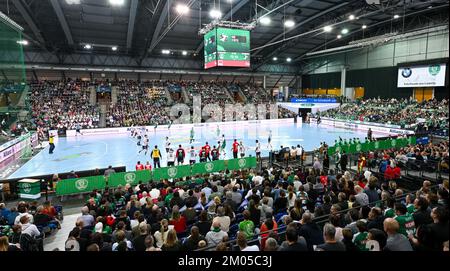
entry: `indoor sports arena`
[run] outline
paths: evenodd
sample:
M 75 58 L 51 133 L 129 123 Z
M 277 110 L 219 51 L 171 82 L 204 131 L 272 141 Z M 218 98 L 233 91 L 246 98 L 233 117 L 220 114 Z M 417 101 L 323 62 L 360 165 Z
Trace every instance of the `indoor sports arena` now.
M 224 271 L 223 266 L 273 268 L 285 252 L 302 253 L 376 251 L 387 255 L 396 251 L 448 253 L 449 247 L 449 0 L 0 0 L 0 252 L 0 256 L 14 255 L 11 251 L 68 253 L 88 251 L 157 254 L 178 268 L 196 267 Z M 250 255 L 246 251 L 258 252 L 265 255 L 221 259 L 221 267 L 217 258 L 196 258 L 205 255 Z

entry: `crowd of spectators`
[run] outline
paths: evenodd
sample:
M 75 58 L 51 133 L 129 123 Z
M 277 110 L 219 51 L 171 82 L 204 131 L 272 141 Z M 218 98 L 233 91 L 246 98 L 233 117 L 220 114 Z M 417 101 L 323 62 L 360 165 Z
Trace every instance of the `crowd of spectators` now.
M 165 124 L 169 123 L 169 115 L 167 111 L 168 102 L 165 96 L 165 83 L 160 81 L 150 81 L 140 83 L 136 81 L 126 80 L 128 81 L 120 81 L 117 83 L 118 91 L 117 103 L 111 105 L 108 113 L 106 117 L 106 123 L 107 127 L 116 127 L 129 126 L 144 125 Z
M 393 180 L 378 179 L 369 171 L 359 174 L 352 174 L 348 171 L 341 173 L 316 166 L 312 168 L 288 167 L 282 169 L 264 168 L 260 171 L 248 170 L 201 175 L 162 182 L 139 183 L 136 187 L 129 185 L 90 193 L 66 242 L 65 249 L 78 251 L 160 251 L 223 250 L 252 251 L 264 250 L 295 251 L 359 251 L 378 250 L 399 251 L 424 250 L 441 251 L 448 248 L 448 203 L 449 183 L 446 179 L 439 187 L 426 180 L 420 189 L 414 193 L 400 189 Z M 8 236 L 6 250 L 14 250 L 20 248 L 17 242 L 17 234 L 29 233 L 33 238 L 42 234 L 32 213 L 33 207 L 19 202 L 19 208 L 8 209 L 0 205 L 1 223 L 13 226 L 4 236 Z M 47 224 L 58 224 L 50 203 L 43 206 L 34 206 L 37 214 L 45 213 Z
M 182 84 L 189 95 L 191 102 L 194 96 L 201 96 L 202 104 L 218 104 L 223 107 L 226 104 L 230 104 L 234 103 L 230 96 L 226 87 L 228 82 L 220 81 L 201 81 L 197 82 L 191 81 L 187 81 Z
M 444 99 L 440 101 L 435 99 L 419 102 L 412 98 L 406 99 L 384 99 L 376 98 L 364 100 L 357 100 L 354 102 L 347 102 L 336 108 L 320 113 L 322 117 L 327 117 L 339 119 L 380 123 L 398 125 L 404 128 L 412 128 L 420 131 L 424 130 L 429 131 L 445 131 L 448 135 L 449 121 L 449 107 L 448 100 Z
M 89 100 L 90 94 L 88 88 L 90 83 L 85 81 L 68 79 L 60 81 L 37 81 L 31 83 L 30 95 L 29 99 L 32 107 L 31 118 L 32 128 L 36 129 L 40 127 L 46 130 L 60 130 L 75 129 L 78 125 L 82 128 L 86 129 L 93 128 L 97 128 L 99 124 L 100 114 L 98 107 L 91 105 Z
M 246 97 L 247 98 L 247 102 L 250 103 L 257 104 L 270 103 L 272 100 L 269 94 L 265 89 L 260 86 L 253 84 L 247 84 L 245 85 L 239 85 L 240 88 L 242 92 Z
M 105 114 L 105 127 L 113 127 L 143 125 L 168 124 L 170 120 L 169 115 L 169 103 L 166 97 L 167 90 L 175 102 L 183 102 L 184 98 L 182 94 L 183 88 L 192 100 L 193 95 L 200 95 L 202 99 L 202 105 L 216 103 L 223 107 L 227 104 L 231 104 L 235 102 L 229 92 L 240 88 L 247 97 L 249 103 L 265 103 L 270 104 L 270 96 L 261 88 L 253 84 L 229 83 L 224 81 L 210 82 L 202 81 L 198 82 L 188 81 L 167 81 L 157 80 L 141 82 L 130 80 L 105 82 L 111 87 L 118 87 L 117 102 L 111 103 Z M 90 105 L 90 93 L 89 86 L 96 86 L 103 83 L 68 79 L 60 81 L 38 81 L 31 83 L 30 99 L 32 106 L 31 129 L 38 129 L 41 134 L 48 134 L 48 130 L 86 129 L 99 127 L 100 119 L 100 105 Z M 294 114 L 280 108 L 278 117 L 292 117 Z M 230 119 L 223 116 L 223 120 Z

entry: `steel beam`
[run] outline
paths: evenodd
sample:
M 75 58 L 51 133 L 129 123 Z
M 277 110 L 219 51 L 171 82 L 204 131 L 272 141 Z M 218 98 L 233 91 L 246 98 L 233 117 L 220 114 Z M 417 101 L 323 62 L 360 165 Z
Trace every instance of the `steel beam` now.
M 230 19 L 232 14 L 237 12 L 238 11 L 250 1 L 248 0 L 241 0 L 241 1 L 231 8 L 227 14 L 221 19 L 226 21 L 226 20 Z M 201 50 L 202 49 L 204 44 L 202 38 L 202 40 L 198 46 L 195 52 L 198 54 Z
M 13 0 L 12 2 L 20 13 L 28 25 L 38 41 L 43 44 L 45 44 L 45 41 L 41 33 L 41 32 L 34 21 L 27 9 L 24 5 L 21 0 Z
M 132 42 L 134 29 L 136 14 L 137 12 L 138 0 L 131 0 L 129 18 L 128 22 L 127 39 L 127 49 L 130 49 L 132 46 Z
M 62 28 L 65 34 L 68 44 L 72 46 L 74 45 L 74 43 L 72 35 L 68 25 L 61 7 L 58 1 L 59 0 L 50 0 L 51 3 L 59 21 Z
M 153 49 L 161 31 L 164 23 L 168 15 L 169 2 L 170 1 L 166 0 L 161 13 L 159 17 L 158 22 L 154 31 L 153 34 L 150 46 L 148 50 L 146 50 L 145 56 L 150 53 Z
M 301 22 L 296 24 L 295 26 L 280 34 L 274 37 L 266 43 L 266 45 L 274 42 L 283 37 L 288 33 L 312 21 L 322 16 L 335 10 L 343 7 L 349 4 L 349 2 L 345 2 L 338 5 L 333 6 L 330 8 L 316 14 Z M 265 48 L 264 46 L 260 46 L 260 48 L 257 48 L 256 51 L 252 53 L 253 57 L 259 53 Z M 312 2 L 312 0 L 306 0 L 309 1 L 305 4 L 308 4 Z

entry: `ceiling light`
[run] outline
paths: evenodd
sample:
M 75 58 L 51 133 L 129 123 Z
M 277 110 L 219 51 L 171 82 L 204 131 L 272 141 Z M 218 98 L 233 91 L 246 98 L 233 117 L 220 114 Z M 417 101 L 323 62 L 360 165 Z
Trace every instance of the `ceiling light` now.
M 117 49 L 117 46 L 113 46 L 111 49 L 113 50 L 111 51 L 117 51 L 118 47 Z
M 164 49 L 162 50 L 162 54 L 170 54 L 170 50 Z
M 176 7 L 176 9 L 177 13 L 183 15 L 183 14 L 187 14 L 189 11 L 189 7 L 187 5 L 183 4 L 178 4 Z
M 92 49 L 92 45 L 88 44 L 85 44 L 84 47 L 84 49 Z
M 362 29 L 366 29 L 367 27 L 367 25 L 362 25 Z
M 273 57 L 273 61 L 277 61 L 279 59 L 277 57 Z
M 287 27 L 292 27 L 296 24 L 295 23 L 294 21 L 289 19 L 290 20 L 286 20 L 284 23 L 284 26 Z
M 28 41 L 26 40 L 18 40 L 17 43 L 23 45 L 28 45 Z
M 344 29 L 343 28 L 341 32 L 342 34 L 346 34 L 350 31 L 349 30 L 345 28 Z
M 65 0 L 66 3 L 70 5 L 75 4 L 80 4 L 80 1 L 82 0 Z
M 222 17 L 222 15 L 221 11 L 216 9 L 212 9 L 211 11 L 210 9 L 209 16 L 214 19 L 218 19 Z
M 331 32 L 333 28 L 331 27 L 333 26 L 326 26 L 322 29 L 326 32 Z
M 338 36 L 337 34 L 337 39 L 339 39 L 343 36 L 339 34 Z
M 350 16 L 349 14 L 349 20 L 354 20 L 355 19 L 355 15 L 351 14 Z
M 185 56 L 188 54 L 187 51 L 182 51 L 182 55 Z
M 109 3 L 112 5 L 116 6 L 120 6 L 124 4 L 124 0 L 109 0 Z
M 266 16 L 261 18 L 259 19 L 261 20 L 259 20 L 262 25 L 268 25 L 272 22 L 271 21 L 270 17 Z
M 394 19 L 398 19 L 400 16 L 396 14 L 393 16 Z
M 291 62 L 292 60 L 289 56 L 286 60 L 287 62 Z

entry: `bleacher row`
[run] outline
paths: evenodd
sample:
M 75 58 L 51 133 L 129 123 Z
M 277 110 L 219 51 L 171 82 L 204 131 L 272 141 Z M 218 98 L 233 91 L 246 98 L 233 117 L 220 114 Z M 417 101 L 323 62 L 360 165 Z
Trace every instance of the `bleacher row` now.
M 398 184 L 404 184 L 403 177 L 386 179 L 383 173 L 367 171 L 353 174 L 349 172 L 337 173 L 326 168 L 305 168 L 300 166 L 289 168 L 264 168 L 260 171 L 243 171 L 197 176 L 177 185 L 166 181 L 162 182 L 121 187 L 115 190 L 97 191 L 90 194 L 75 227 L 69 235 L 66 250 L 161 250 L 165 251 L 196 250 L 379 250 L 442 250 L 448 238 L 448 180 L 433 183 L 426 180 L 419 189 L 422 178 L 417 177 L 410 187 L 401 189 Z M 425 243 L 431 233 L 435 237 L 431 243 Z M 29 211 L 22 208 L 17 215 L 22 216 Z M 375 166 L 381 168 L 384 158 Z M 442 235 L 442 228 L 447 229 L 447 235 Z M 34 206 L 40 214 L 41 208 Z M 385 150 L 381 157 L 390 151 Z M 421 230 L 426 225 L 427 231 Z M 9 236 L 14 235 L 14 228 Z

